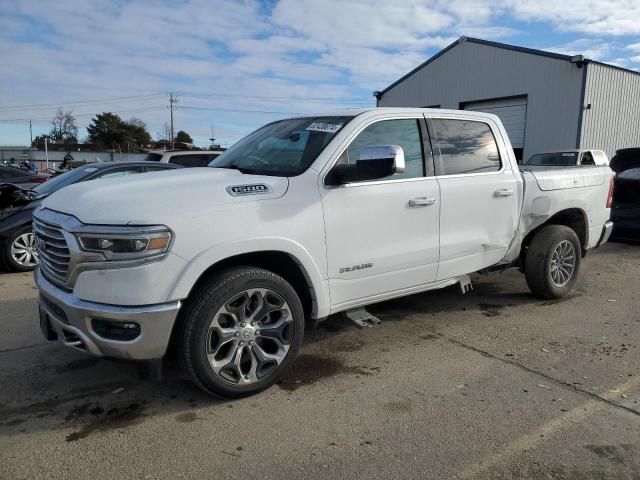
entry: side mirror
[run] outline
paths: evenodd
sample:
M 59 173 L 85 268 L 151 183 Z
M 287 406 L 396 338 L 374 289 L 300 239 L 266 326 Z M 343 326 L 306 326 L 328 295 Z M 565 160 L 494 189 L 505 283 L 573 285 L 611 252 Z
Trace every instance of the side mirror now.
M 325 184 L 334 186 L 353 182 L 371 180 L 383 178 L 398 173 L 403 173 L 405 170 L 405 162 L 404 153 L 402 147 L 397 145 L 365 146 L 360 152 L 360 159 L 353 164 L 336 165 L 327 175 Z

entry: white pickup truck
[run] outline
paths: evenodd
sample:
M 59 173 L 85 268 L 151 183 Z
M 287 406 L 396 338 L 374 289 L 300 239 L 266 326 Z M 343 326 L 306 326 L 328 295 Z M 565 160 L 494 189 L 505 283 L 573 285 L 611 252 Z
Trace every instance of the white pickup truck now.
M 533 294 L 551 299 L 567 294 L 574 284 L 582 256 L 608 240 L 612 225 L 609 219 L 613 174 L 607 165 L 561 169 L 533 167 L 519 171 L 507 134 L 497 117 L 484 113 L 425 109 L 375 108 L 290 118 L 270 123 L 244 138 L 206 167 L 165 172 L 70 186 L 48 197 L 34 216 L 34 230 L 41 263 L 34 276 L 40 292 L 40 324 L 47 338 L 95 355 L 135 359 L 163 358 L 170 343 L 178 348 L 193 382 L 212 394 L 239 398 L 276 383 L 293 363 L 302 341 L 306 320 L 317 322 L 342 311 L 353 319 L 362 321 L 368 304 L 460 283 L 465 288 L 471 272 L 520 267 Z

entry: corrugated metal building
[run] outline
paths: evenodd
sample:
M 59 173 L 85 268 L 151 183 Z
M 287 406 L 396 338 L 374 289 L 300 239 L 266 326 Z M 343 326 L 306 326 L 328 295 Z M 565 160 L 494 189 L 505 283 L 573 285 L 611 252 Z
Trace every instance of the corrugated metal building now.
M 580 55 L 570 56 L 465 37 L 461 38 L 380 92 L 375 92 L 378 106 L 430 107 L 484 111 L 498 115 L 505 125 L 517 156 L 525 159 L 536 153 L 561 149 L 596 148 L 605 150 L 610 157 L 620 148 L 640 147 L 640 73 L 586 59 Z

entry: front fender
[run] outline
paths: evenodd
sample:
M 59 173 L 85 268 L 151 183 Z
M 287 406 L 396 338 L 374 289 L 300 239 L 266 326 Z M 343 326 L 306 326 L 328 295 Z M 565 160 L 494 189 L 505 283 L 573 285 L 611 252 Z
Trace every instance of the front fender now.
M 202 252 L 191 260 L 187 264 L 180 274 L 169 298 L 180 299 L 186 298 L 197 281 L 210 267 L 221 261 L 238 255 L 268 251 L 274 251 L 288 254 L 299 264 L 311 286 L 315 300 L 316 306 L 315 318 L 323 318 L 329 314 L 330 304 L 328 285 L 327 281 L 323 277 L 320 269 L 309 252 L 301 245 L 293 240 L 281 237 L 265 237 L 257 239 L 249 239 L 218 244 Z

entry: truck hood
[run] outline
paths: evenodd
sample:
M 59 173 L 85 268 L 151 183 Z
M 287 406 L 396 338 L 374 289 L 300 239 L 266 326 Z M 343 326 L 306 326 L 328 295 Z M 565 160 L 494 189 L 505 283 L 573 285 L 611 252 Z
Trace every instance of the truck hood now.
M 43 201 L 42 207 L 72 215 L 82 222 L 92 224 L 136 225 L 164 223 L 172 217 L 192 215 L 196 212 L 204 214 L 225 205 L 262 201 L 281 197 L 287 192 L 289 178 L 246 174 L 230 169 L 204 167 L 171 170 L 83 182 L 68 186 L 54 193 Z

